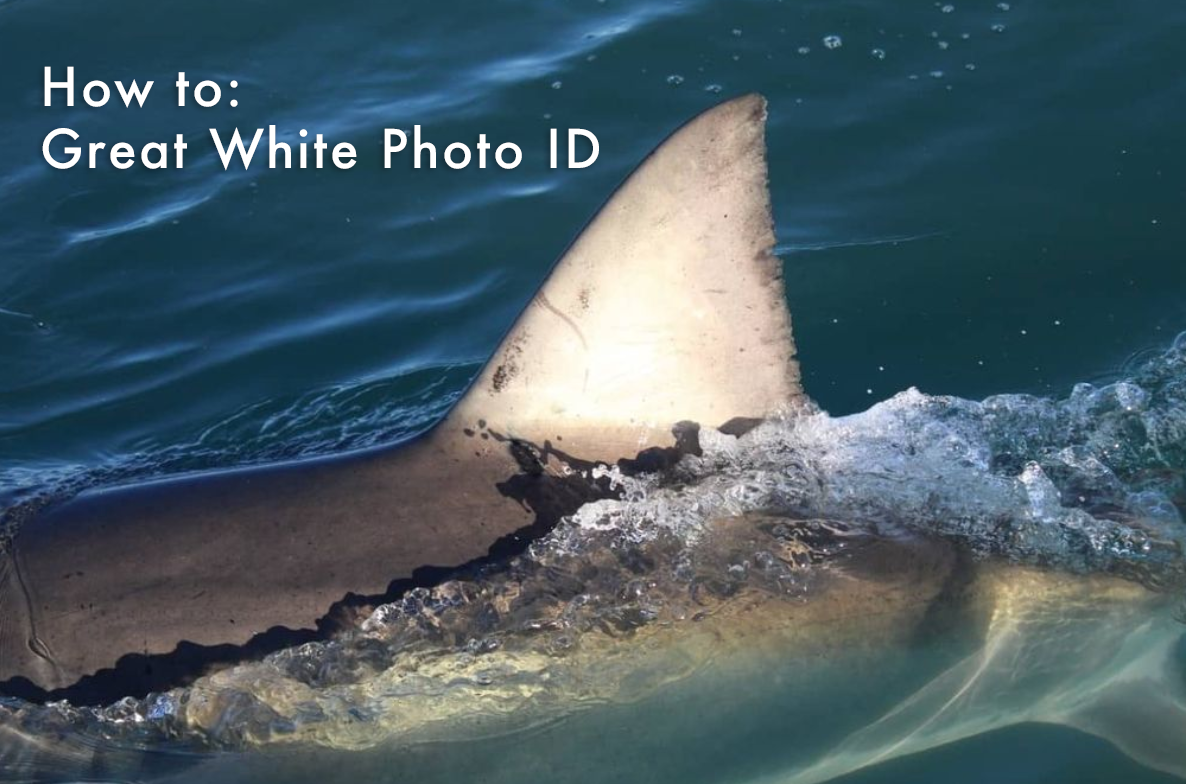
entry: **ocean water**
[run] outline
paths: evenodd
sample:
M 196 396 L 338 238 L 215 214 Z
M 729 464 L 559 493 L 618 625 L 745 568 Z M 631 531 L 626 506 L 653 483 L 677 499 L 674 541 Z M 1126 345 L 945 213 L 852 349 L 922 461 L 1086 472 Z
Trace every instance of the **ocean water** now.
M 832 415 L 853 414 L 911 387 L 968 401 L 1006 394 L 1050 395 L 1091 416 L 1115 409 L 1084 404 L 1084 381 L 1127 406 L 1123 381 L 1150 393 L 1153 419 L 1178 423 L 1180 398 L 1168 393 L 1182 376 L 1172 342 L 1185 328 L 1186 85 L 1181 76 L 1186 7 L 1174 2 L 653 2 L 384 4 L 69 2 L 0 1 L 0 429 L 0 501 L 190 470 L 260 463 L 394 441 L 425 429 L 455 401 L 568 242 L 633 166 L 678 124 L 726 97 L 756 90 L 769 98 L 770 185 L 789 302 L 807 392 Z M 1162 781 L 1105 742 L 1067 728 L 1024 723 L 863 770 L 853 780 Z M 294 143 L 301 128 L 356 145 L 361 160 L 354 170 L 223 170 L 205 132 L 270 125 Z M 181 131 L 191 142 L 184 170 L 52 170 L 39 155 L 45 134 L 65 125 L 88 141 L 166 142 Z M 515 171 L 382 168 L 382 129 L 418 124 L 430 142 L 514 141 L 526 156 Z M 1159 516 L 1171 534 L 1182 468 L 1181 430 L 1170 424 L 1154 449 L 1105 460 L 1133 514 Z M 78 80 L 156 80 L 144 109 L 42 106 L 42 68 L 75 66 Z M 600 159 L 588 170 L 549 170 L 545 146 L 549 127 L 587 127 L 600 139 Z M 179 109 L 168 99 L 178 70 L 196 79 L 237 80 L 236 106 Z M 1042 477 L 1031 475 L 991 502 L 1041 510 Z M 731 754 L 765 760 L 774 738 L 739 730 Z M 735 770 L 704 765 L 705 779 L 727 781 Z M 498 756 L 490 744 L 471 750 L 471 765 Z M 877 498 L 878 486 L 855 484 L 854 498 Z M 1034 454 L 1041 472 L 1058 480 L 1047 454 Z M 1050 445 L 1094 448 L 1060 433 Z M 771 706 L 755 702 L 753 727 Z M 1081 516 L 1055 521 L 1081 530 Z

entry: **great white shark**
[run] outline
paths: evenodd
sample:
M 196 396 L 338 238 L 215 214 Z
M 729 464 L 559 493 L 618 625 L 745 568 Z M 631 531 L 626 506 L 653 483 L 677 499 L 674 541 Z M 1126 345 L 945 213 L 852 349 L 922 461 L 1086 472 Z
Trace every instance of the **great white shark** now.
M 251 659 L 358 623 L 348 612 L 466 573 L 497 619 L 512 617 L 529 580 L 482 583 L 483 567 L 507 559 L 568 515 L 617 492 L 604 466 L 630 476 L 664 471 L 700 451 L 701 429 L 742 437 L 772 418 L 792 418 L 812 407 L 801 386 L 767 192 L 764 99 L 750 94 L 707 110 L 668 138 L 626 180 L 567 250 L 462 399 L 440 423 L 411 443 L 342 456 L 91 491 L 23 519 L 0 563 L 0 690 L 19 697 L 97 702 L 169 688 L 202 675 L 186 697 L 185 727 L 204 733 L 227 716 L 224 696 L 250 685 L 277 716 L 313 701 L 306 682 L 276 679 L 274 666 Z M 687 616 L 587 635 L 567 654 L 505 645 L 485 651 L 451 650 L 392 664 L 365 687 L 346 686 L 334 699 L 371 705 L 367 721 L 280 732 L 249 728 L 235 751 L 179 758 L 126 738 L 71 733 L 24 720 L 17 702 L 0 725 L 2 780 L 444 781 L 456 779 L 605 781 L 679 775 L 685 781 L 817 782 L 899 756 L 1022 722 L 1060 723 L 1102 737 L 1145 766 L 1186 779 L 1186 654 L 1172 596 L 1116 574 L 1085 573 L 971 556 L 957 543 L 919 533 L 872 537 L 838 522 L 721 516 L 697 546 L 708 560 L 781 544 L 789 563 L 832 535 L 846 554 L 800 597 L 752 586 L 698 596 Z M 774 751 L 751 760 L 728 751 L 756 736 Z M 612 748 L 596 767 L 588 765 L 588 748 Z

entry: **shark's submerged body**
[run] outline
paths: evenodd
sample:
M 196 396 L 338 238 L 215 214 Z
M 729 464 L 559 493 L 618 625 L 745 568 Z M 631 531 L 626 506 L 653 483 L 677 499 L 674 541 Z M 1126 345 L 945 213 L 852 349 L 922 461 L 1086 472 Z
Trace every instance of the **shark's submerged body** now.
M 1180 600 L 1183 532 L 1173 498 L 1186 463 L 1186 360 L 1176 348 L 1134 382 L 1055 402 L 1010 397 L 977 403 L 906 393 L 859 416 L 835 421 L 815 411 L 801 390 L 767 199 L 762 100 L 753 95 L 718 106 L 679 130 L 636 170 L 569 249 L 459 405 L 428 434 L 398 449 L 91 493 L 23 520 L 0 567 L 0 689 L 17 696 L 0 704 L 0 780 L 389 781 L 823 781 L 874 763 L 1024 721 L 1058 722 L 1105 738 L 1139 763 L 1186 779 L 1186 649 L 1174 613 Z M 137 695 L 101 709 L 32 704 L 17 697 L 108 703 L 124 693 Z

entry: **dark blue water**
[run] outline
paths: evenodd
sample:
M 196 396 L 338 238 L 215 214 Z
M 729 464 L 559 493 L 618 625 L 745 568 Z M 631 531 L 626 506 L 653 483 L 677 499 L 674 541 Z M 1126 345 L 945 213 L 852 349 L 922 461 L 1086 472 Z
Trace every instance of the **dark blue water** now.
M 857 411 L 908 386 L 973 398 L 1001 392 L 1065 393 L 1075 382 L 1117 377 L 1185 328 L 1186 82 L 1182 77 L 1186 6 L 1173 0 L 1071 2 L 691 2 L 272 3 L 7 0 L 0 13 L 0 496 L 326 452 L 397 439 L 425 428 L 449 407 L 533 292 L 556 255 L 645 153 L 681 122 L 725 97 L 755 90 L 768 96 L 771 192 L 806 391 L 833 414 Z M 1135 780 L 1136 773 L 1099 742 L 1063 731 L 1034 736 L 1015 730 L 977 742 L 962 756 L 936 751 L 932 775 L 901 762 L 865 780 L 943 780 L 952 767 L 986 766 L 996 781 L 1024 774 L 998 765 L 1003 754 L 1050 755 L 1028 771 L 1032 780 L 1087 780 L 1082 759 L 1097 759 L 1108 780 Z M 360 163 L 351 171 L 223 170 L 207 134 L 270 125 L 293 143 L 300 128 L 357 146 Z M 419 123 L 430 142 L 514 141 L 526 154 L 518 170 L 413 170 L 404 157 L 389 171 L 382 168 L 382 129 Z M 43 137 L 61 125 L 77 130 L 83 142 L 191 141 L 183 170 L 51 169 L 39 155 Z M 42 68 L 75 66 L 78 80 L 156 80 L 145 109 L 42 106 Z M 585 170 L 549 170 L 545 142 L 549 127 L 588 127 L 600 139 L 600 159 Z M 179 69 L 194 79 L 238 80 L 238 108 L 178 109 L 170 98 Z

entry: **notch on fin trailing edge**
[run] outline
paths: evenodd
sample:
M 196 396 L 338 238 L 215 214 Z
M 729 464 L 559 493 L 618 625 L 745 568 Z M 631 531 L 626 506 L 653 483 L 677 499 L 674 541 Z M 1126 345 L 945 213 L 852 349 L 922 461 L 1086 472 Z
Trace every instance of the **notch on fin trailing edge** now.
M 594 457 L 672 443 L 671 425 L 684 419 L 715 426 L 737 417 L 762 418 L 794 403 L 802 396 L 779 260 L 772 252 L 774 237 L 768 192 L 764 131 L 767 104 L 760 95 L 746 95 L 704 112 L 670 136 L 631 174 L 567 250 L 444 426 L 446 430 L 487 424 L 492 431 L 537 443 L 570 435 Z

